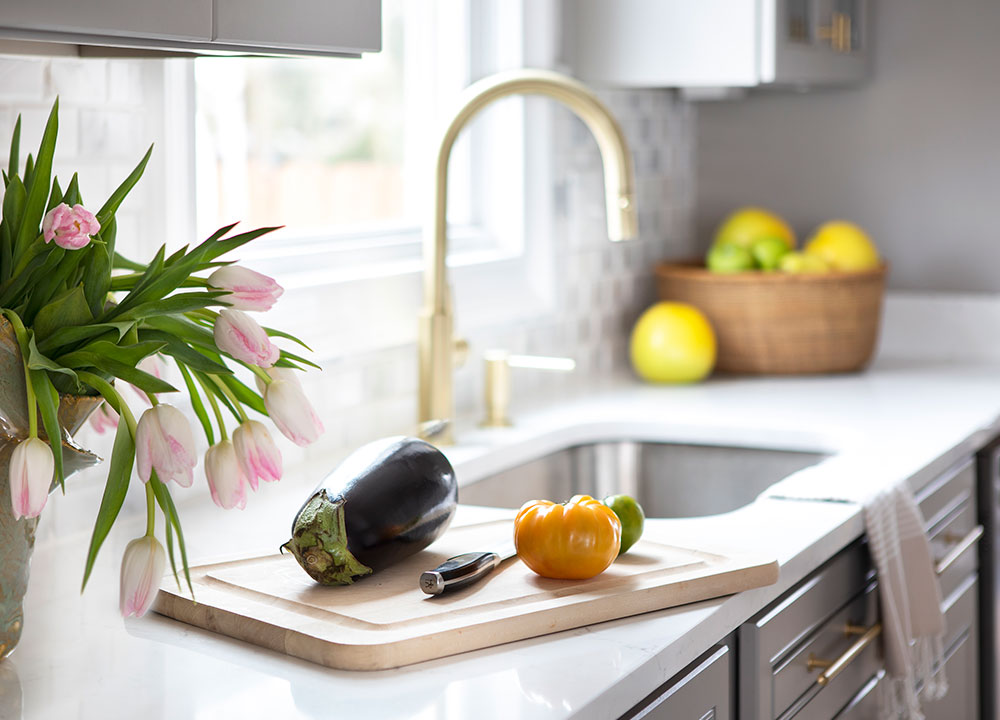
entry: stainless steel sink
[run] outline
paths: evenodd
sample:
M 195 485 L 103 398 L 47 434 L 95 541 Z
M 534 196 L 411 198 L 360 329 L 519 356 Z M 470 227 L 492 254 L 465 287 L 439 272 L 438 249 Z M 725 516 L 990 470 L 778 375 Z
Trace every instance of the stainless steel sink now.
M 728 512 L 750 503 L 764 490 L 793 472 L 815 464 L 829 456 L 825 453 L 717 446 L 615 441 L 572 446 L 459 488 L 459 499 L 463 503 L 516 509 L 529 499 L 565 500 L 578 492 L 600 497 L 625 492 L 637 498 L 648 517 L 668 518 L 705 516 Z

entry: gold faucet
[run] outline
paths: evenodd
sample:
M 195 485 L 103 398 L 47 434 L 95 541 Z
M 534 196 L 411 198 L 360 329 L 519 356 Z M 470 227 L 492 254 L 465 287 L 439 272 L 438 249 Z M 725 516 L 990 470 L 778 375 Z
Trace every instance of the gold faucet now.
M 503 97 L 527 94 L 545 95 L 560 101 L 580 117 L 596 138 L 603 161 L 609 238 L 613 241 L 631 239 L 638 233 L 633 194 L 634 179 L 631 158 L 622 130 L 606 106 L 585 86 L 572 78 L 550 71 L 524 69 L 499 73 L 476 82 L 462 93 L 459 107 L 441 138 L 436 158 L 432 220 L 424 236 L 424 306 L 420 314 L 418 342 L 419 366 L 418 421 L 421 427 L 434 419 L 450 422 L 432 438 L 438 444 L 450 444 L 453 440 L 453 373 L 457 349 L 462 347 L 453 336 L 453 311 L 446 266 L 447 240 L 447 184 L 449 159 L 455 140 L 467 123 L 484 107 Z

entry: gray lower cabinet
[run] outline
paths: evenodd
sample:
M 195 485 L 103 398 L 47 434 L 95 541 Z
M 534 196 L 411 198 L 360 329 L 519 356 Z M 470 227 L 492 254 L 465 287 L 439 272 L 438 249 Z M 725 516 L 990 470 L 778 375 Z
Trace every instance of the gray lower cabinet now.
M 668 682 L 658 689 L 622 717 L 628 720 L 729 720 L 734 719 L 733 708 L 734 679 L 733 675 L 734 661 L 731 641 L 713 648 Z
M 977 720 L 980 716 L 979 690 L 980 676 L 979 667 L 978 578 L 973 574 L 944 600 L 946 624 L 945 657 L 945 671 L 949 687 L 947 694 L 941 699 L 934 701 L 924 699 L 922 707 L 926 720 Z

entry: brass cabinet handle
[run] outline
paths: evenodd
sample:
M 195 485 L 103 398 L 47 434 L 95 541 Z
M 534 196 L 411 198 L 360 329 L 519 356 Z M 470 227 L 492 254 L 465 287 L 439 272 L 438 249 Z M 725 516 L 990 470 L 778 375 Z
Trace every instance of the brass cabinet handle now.
M 819 39 L 828 39 L 834 52 L 847 53 L 851 51 L 851 15 L 839 12 L 833 12 L 831 16 L 831 22 L 829 26 L 822 26 L 816 29 Z
M 943 558 L 935 564 L 935 572 L 939 576 L 946 572 L 966 551 L 978 542 L 984 532 L 983 526 L 977 524 L 969 533 L 959 540 Z
M 814 654 L 810 654 L 807 660 L 807 670 L 811 672 L 817 669 L 824 669 L 815 681 L 821 686 L 825 686 L 833 680 L 873 642 L 881 634 L 882 626 L 878 623 L 867 629 L 837 660 L 830 661 L 817 658 Z M 846 634 L 855 634 L 858 629 L 853 626 L 848 626 Z

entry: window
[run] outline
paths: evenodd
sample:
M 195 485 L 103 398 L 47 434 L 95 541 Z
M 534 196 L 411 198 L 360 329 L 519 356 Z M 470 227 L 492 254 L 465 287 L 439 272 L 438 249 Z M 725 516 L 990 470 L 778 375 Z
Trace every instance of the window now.
M 194 62 L 196 225 L 199 238 L 236 219 L 246 227 L 277 224 L 285 228 L 252 244 L 240 256 L 247 265 L 276 277 L 288 291 L 280 306 L 282 324 L 315 339 L 315 307 L 356 309 L 349 317 L 325 315 L 327 335 L 316 342 L 321 357 L 414 340 L 421 265 L 421 232 L 429 210 L 435 145 L 461 91 L 471 80 L 505 67 L 524 66 L 525 4 L 511 0 L 383 0 L 384 51 L 359 60 L 327 59 L 200 58 Z M 531 200 L 525 176 L 547 177 L 544 172 L 526 173 L 525 131 L 526 103 L 511 98 L 492 107 L 462 133 L 451 157 L 449 191 L 449 265 L 463 267 L 452 274 L 462 305 L 458 316 L 484 325 L 516 314 L 519 304 L 537 313 L 539 299 L 519 284 L 528 282 L 524 254 L 525 207 Z M 497 292 L 510 290 L 516 300 L 497 309 Z

